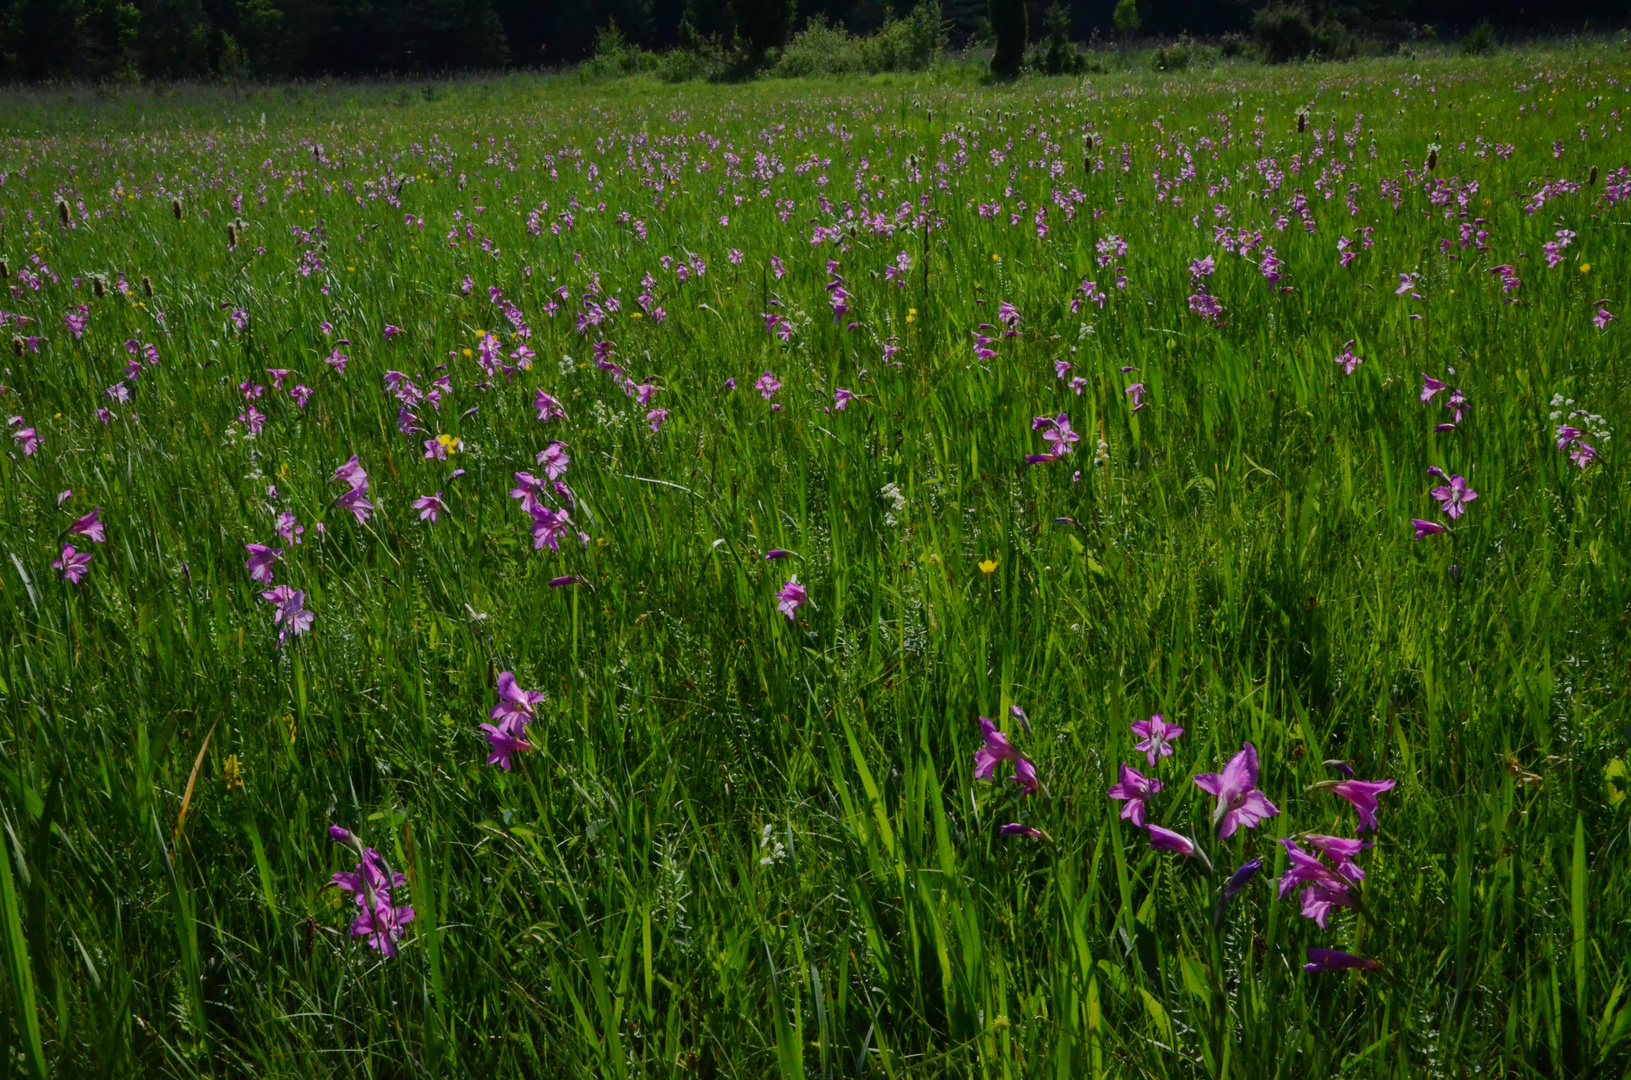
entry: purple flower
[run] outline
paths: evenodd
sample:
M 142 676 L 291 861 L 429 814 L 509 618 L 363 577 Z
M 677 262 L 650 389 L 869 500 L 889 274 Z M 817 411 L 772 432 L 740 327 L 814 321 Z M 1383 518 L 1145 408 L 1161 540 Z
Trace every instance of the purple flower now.
M 566 444 L 555 440 L 536 456 L 536 462 L 543 466 L 547 478 L 553 482 L 566 474 L 571 458 L 566 452 Z
M 300 538 L 305 530 L 304 526 L 299 525 L 296 515 L 289 511 L 283 511 L 278 516 L 275 523 L 275 529 L 284 542 L 291 547 L 302 542 Z
M 1040 782 L 1033 763 L 1022 757 L 1017 757 L 1014 762 L 1013 780 L 1020 785 L 1023 794 L 1027 796 L 1035 794 L 1040 786 Z
M 447 445 L 440 436 L 423 440 L 424 458 L 428 460 L 447 460 Z
M 1343 374 L 1351 375 L 1364 360 L 1354 354 L 1352 348 L 1355 342 L 1351 338 L 1345 346 L 1343 351 L 1333 362 L 1343 365 Z
M 1413 518 L 1411 522 L 1415 529 L 1414 540 L 1420 540 L 1428 536 L 1446 533 L 1450 531 L 1447 527 L 1433 521 Z
M 1423 380 L 1423 387 L 1420 393 L 1420 401 L 1425 403 L 1431 402 L 1434 396 L 1447 388 L 1447 384 L 1441 381 L 1421 373 Z
M 1369 842 L 1356 839 L 1309 833 L 1304 835 L 1302 839 L 1330 860 L 1339 874 L 1349 881 L 1356 882 L 1362 881 L 1365 876 L 1363 869 L 1354 861 L 1360 852 L 1372 846 Z
M 790 557 L 794 554 L 790 550 L 779 549 L 771 549 L 765 552 L 764 557 L 767 561 L 772 561 Z
M 259 543 L 250 543 L 245 546 L 251 555 L 245 564 L 251 580 L 270 585 L 273 580 L 273 565 L 281 557 L 282 551 Z
M 85 331 L 88 324 L 89 309 L 87 305 L 81 304 L 71 311 L 64 315 L 63 319 L 76 341 L 80 340 Z
M 292 585 L 282 584 L 261 593 L 262 600 L 280 607 L 292 597 L 294 592 Z M 274 611 L 274 624 L 278 619 L 278 613 Z
M 558 419 L 566 419 L 566 414 L 564 408 L 556 398 L 540 389 L 535 398 L 533 406 L 537 411 L 536 419 L 547 422 Z
M 25 457 L 34 455 L 40 444 L 40 440 L 34 427 L 26 427 L 14 433 L 13 438 L 19 445 Z
M 368 476 L 359 463 L 359 455 L 353 454 L 349 460 L 337 468 L 331 478 L 331 482 L 343 482 L 350 488 L 367 487 Z
M 403 928 L 416 917 L 412 907 L 393 905 L 390 891 L 407 883 L 405 876 L 390 870 L 376 849 L 368 848 L 362 851 L 362 860 L 354 872 L 333 874 L 333 880 L 340 888 L 352 893 L 360 912 L 350 925 L 350 933 L 355 937 L 365 937 L 370 945 L 388 958 L 395 956 Z M 334 826 L 329 829 L 331 839 L 355 847 L 361 844 L 346 830 Z
M 289 395 L 298 408 L 304 409 L 307 405 L 313 393 L 311 389 L 303 384 L 298 384 L 289 390 Z
M 1152 848 L 1158 850 L 1174 852 L 1189 858 L 1194 858 L 1201 853 L 1192 840 L 1181 834 L 1158 825 L 1150 824 L 1147 828 Z
M 765 370 L 760 378 L 752 385 L 760 391 L 762 398 L 768 401 L 772 399 L 782 385 L 769 370 Z
M 263 428 L 267 417 L 259 412 L 254 406 L 249 406 L 244 413 L 239 414 L 238 420 L 244 424 L 250 435 L 258 435 Z
M 1606 330 L 1607 325 L 1617 317 L 1610 313 L 1606 307 L 1599 305 L 1594 315 L 1592 320 L 1595 326 L 1600 330 Z
M 1184 729 L 1180 726 L 1166 723 L 1162 715 L 1158 713 L 1151 716 L 1149 720 L 1133 722 L 1131 726 L 1132 733 L 1145 740 L 1135 745 L 1135 749 L 1146 752 L 1149 765 L 1154 766 L 1160 757 L 1170 756 L 1174 753 L 1170 741 L 1183 735 Z
M 402 332 L 401 328 L 391 324 L 386 323 L 383 328 L 383 334 L 387 341 L 391 340 L 398 334 Z
M 367 490 L 366 485 L 352 488 L 335 500 L 333 504 L 336 508 L 352 512 L 359 524 L 365 523 L 375 506 L 366 498 Z
M 1396 295 L 1404 295 L 1411 292 L 1415 285 L 1415 279 L 1417 275 L 1401 272 L 1399 275 L 1400 283 L 1396 290 Z
M 1044 418 L 1036 418 L 1045 422 L 1046 426 L 1042 436 L 1045 442 L 1050 444 L 1051 451 L 1056 457 L 1061 457 L 1072 452 L 1074 444 L 1080 441 L 1081 436 L 1071 429 L 1068 414 L 1062 412 L 1052 419 Z
M 420 520 L 429 520 L 432 524 L 436 523 L 439 513 L 446 512 L 447 508 L 441 497 L 442 493 L 439 491 L 434 495 L 419 496 L 412 504 L 412 508 L 420 511 Z
M 83 535 L 93 542 L 98 543 L 105 543 L 105 523 L 100 520 L 101 507 L 96 507 L 89 513 L 75 520 L 66 531 L 69 535 Z
M 1290 866 L 1279 882 L 1279 895 L 1282 899 L 1297 885 L 1306 885 L 1301 898 L 1303 916 L 1312 919 L 1323 929 L 1327 928 L 1330 915 L 1335 908 L 1357 906 L 1350 887 L 1362 878 L 1362 874 L 1344 873 L 1341 867 L 1333 869 L 1301 848 L 1294 839 L 1286 838 L 1278 841 L 1287 850 Z M 1343 865 L 1353 871 L 1359 869 L 1345 859 Z
M 562 576 L 551 579 L 548 583 L 551 588 L 559 588 L 571 585 L 585 584 L 585 579 L 578 576 Z
M 1310 947 L 1305 951 L 1310 961 L 1303 966 L 1303 970 L 1308 973 L 1348 970 L 1373 970 L 1381 966 L 1377 960 L 1357 956 L 1336 950 L 1314 947 Z
M 775 593 L 778 611 L 786 616 L 789 622 L 793 622 L 797 609 L 808 601 L 808 592 L 805 586 L 798 583 L 795 575 L 784 583 L 782 587 Z
M 657 433 L 662 425 L 669 416 L 669 410 L 660 408 L 649 411 L 646 415 L 646 420 L 650 423 L 650 428 L 653 433 Z
M 1557 448 L 1561 451 L 1566 449 L 1570 442 L 1582 437 L 1584 432 L 1580 429 L 1567 425 L 1556 425 L 1556 432 Z
M 1233 872 L 1224 885 L 1223 895 L 1226 900 L 1234 898 L 1249 882 L 1263 866 L 1263 859 L 1255 858 L 1243 864 Z
M 975 753 L 975 778 L 985 780 L 993 779 L 995 768 L 998 762 L 1006 760 L 1017 760 L 1020 756 L 1017 750 L 1009 743 L 1006 735 L 998 729 L 992 721 L 980 716 L 983 744 Z
M 270 369 L 264 369 L 273 382 L 273 386 L 275 390 L 282 391 L 282 381 L 292 373 L 289 369 L 274 368 Z
M 1202 774 L 1191 777 L 1197 786 L 1217 799 L 1211 823 L 1218 828 L 1218 837 L 1224 839 L 1233 835 L 1239 826 L 1254 828 L 1266 818 L 1277 815 L 1280 811 L 1255 787 L 1258 776 L 1258 755 L 1251 742 L 1244 742 L 1242 751 L 1229 760 L 1221 774 Z
M 1442 511 L 1453 521 L 1459 518 L 1465 511 L 1465 504 L 1478 498 L 1478 493 L 1471 489 L 1464 477 L 1456 475 L 1451 477 L 1448 485 L 1442 485 L 1433 489 L 1430 494 L 1440 502 Z
M 490 710 L 489 718 L 497 722 L 502 729 L 519 737 L 524 735 L 525 726 L 536 718 L 533 706 L 545 700 L 546 695 L 542 692 L 525 690 L 519 686 L 512 672 L 504 671 L 499 673 L 495 687 L 500 701 Z
M 849 402 L 855 400 L 857 396 L 851 391 L 841 387 L 835 389 L 833 397 L 834 397 L 835 407 L 840 412 L 846 411 Z
M 1329 790 L 1350 802 L 1358 813 L 1360 821 L 1356 831 L 1374 831 L 1377 827 L 1378 796 L 1396 786 L 1396 780 L 1366 781 L 1347 779 L 1329 785 Z
M 1192 260 L 1189 269 L 1192 277 L 1198 280 L 1212 275 L 1215 270 L 1215 261 L 1213 256 L 1209 255 L 1201 259 Z
M 1127 801 L 1120 813 L 1122 819 L 1131 820 L 1135 826 L 1144 827 L 1148 800 L 1163 787 L 1162 781 L 1153 777 L 1146 778 L 1126 763 L 1122 763 L 1119 768 L 1119 782 L 1109 787 L 1105 792 L 1111 799 Z
M 1017 836 L 1023 836 L 1033 839 L 1045 839 L 1045 834 L 1037 829 L 1017 822 L 1004 824 L 998 828 L 999 834 L 1004 837 Z
M 237 330 L 241 332 L 247 329 L 249 322 L 249 317 L 246 311 L 241 308 L 235 308 L 230 315 L 230 320 L 232 324 Z
M 1574 442 L 1572 451 L 1569 456 L 1571 461 L 1581 469 L 1587 468 L 1597 457 L 1597 450 L 1582 439 L 1578 439 Z
M 53 569 L 60 570 L 64 579 L 77 586 L 88 571 L 88 567 L 94 556 L 93 552 L 78 552 L 71 544 L 64 544 L 58 557 L 51 565 Z
M 274 624 L 281 624 L 278 642 L 280 646 L 291 636 L 298 636 L 309 632 L 315 620 L 315 614 L 304 607 L 306 592 L 296 589 L 274 614 Z
M 532 518 L 532 528 L 535 550 L 540 550 L 546 546 L 552 550 L 559 551 L 559 539 L 570 530 L 571 524 L 568 510 L 563 509 L 555 510 L 534 502 L 528 511 Z
M 1123 392 L 1132 399 L 1134 413 L 1142 410 L 1145 406 L 1143 398 L 1147 392 L 1144 382 L 1137 382 L 1128 386 Z
M 508 772 L 512 767 L 511 756 L 518 752 L 531 750 L 532 746 L 522 738 L 501 727 L 484 723 L 479 725 L 492 749 L 485 764 L 496 764 Z

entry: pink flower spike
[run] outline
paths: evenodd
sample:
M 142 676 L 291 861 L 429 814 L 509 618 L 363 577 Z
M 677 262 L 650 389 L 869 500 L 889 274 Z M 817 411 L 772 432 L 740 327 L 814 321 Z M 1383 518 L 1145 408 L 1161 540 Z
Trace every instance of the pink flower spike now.
M 1106 789 L 1107 796 L 1114 800 L 1126 800 L 1120 814 L 1122 819 L 1132 821 L 1134 825 L 1141 827 L 1145 825 L 1147 802 L 1162 789 L 1163 783 L 1159 779 L 1145 777 L 1126 763 L 1122 763 L 1119 768 L 1119 782 Z
M 1396 780 L 1371 781 L 1343 780 L 1330 785 L 1329 790 L 1350 802 L 1359 815 L 1360 820 L 1356 832 L 1375 831 L 1377 827 L 1378 796 L 1396 787 Z
M 1136 750 L 1146 752 L 1149 765 L 1154 766 L 1160 757 L 1170 756 L 1175 752 L 1170 744 L 1171 740 L 1181 737 L 1185 730 L 1180 726 L 1166 723 L 1161 713 L 1153 714 L 1148 721 L 1136 721 L 1131 726 L 1132 733 L 1144 740 L 1135 746 Z
M 500 727 L 484 723 L 479 725 L 491 747 L 491 752 L 486 760 L 486 764 L 496 764 L 508 772 L 512 769 L 511 757 L 516 753 L 534 749 L 530 744 Z
M 1016 749 L 1009 743 L 1006 735 L 997 729 L 992 721 L 984 717 L 979 717 L 982 733 L 983 745 L 975 752 L 975 778 L 983 780 L 993 779 L 996 765 L 1000 761 L 1017 759 L 1019 755 Z
M 72 545 L 64 544 L 58 558 L 51 564 L 52 568 L 61 571 L 64 580 L 76 585 L 83 579 L 94 556 L 93 552 L 77 552 Z
M 1242 750 L 1229 760 L 1221 774 L 1202 774 L 1191 777 L 1197 786 L 1215 797 L 1216 804 L 1212 818 L 1220 839 L 1226 839 L 1234 834 L 1240 826 L 1254 828 L 1267 818 L 1277 815 L 1280 811 L 1255 787 L 1258 776 L 1258 755 L 1251 742 L 1244 742 Z
M 94 543 L 105 543 L 105 523 L 100 520 L 101 507 L 96 507 L 92 511 L 73 522 L 67 529 L 67 533 L 71 535 L 82 535 Z
M 1448 388 L 1448 384 L 1428 376 L 1422 373 L 1423 387 L 1420 393 L 1420 402 L 1431 402 L 1436 394 Z

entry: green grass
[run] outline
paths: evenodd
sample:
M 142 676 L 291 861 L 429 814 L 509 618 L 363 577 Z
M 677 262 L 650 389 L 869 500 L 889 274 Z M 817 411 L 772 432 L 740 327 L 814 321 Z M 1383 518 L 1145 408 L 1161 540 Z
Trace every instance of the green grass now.
M 1603 197 L 1625 154 L 1625 53 L 1595 45 L 1483 57 L 975 85 L 966 73 L 709 87 L 518 78 L 449 84 L 0 93 L 5 140 L 0 246 L 40 349 L 7 356 L 2 404 L 43 439 L 32 457 L 8 436 L 0 463 L 0 1073 L 20 1076 L 1418 1077 L 1623 1075 L 1631 1033 L 1625 784 L 1631 500 L 1615 437 L 1583 471 L 1553 445 L 1553 394 L 1624 428 L 1629 208 Z M 1323 931 L 1275 895 L 1284 835 L 1354 829 L 1322 760 L 1351 758 L 1361 778 L 1391 777 L 1358 910 L 1339 910 Z M 1128 724 L 1158 711 L 1184 725 L 1150 820 L 1198 836 L 1222 874 L 1255 854 L 1267 865 L 1212 929 L 1218 886 L 1187 859 L 1155 851 L 1102 792 L 1134 753 Z M 356 830 L 402 872 L 416 917 L 391 961 L 351 937 L 331 822 Z M 511 481 L 553 437 L 567 440 L 585 545 L 535 551 Z M 1213 771 L 1250 739 L 1280 816 L 1219 842 L 1191 773 Z M 275 569 L 317 615 L 311 633 L 280 646 L 243 545 L 277 542 L 267 485 L 309 530 Z M 1044 795 L 973 779 L 979 715 L 1008 719 L 1025 708 Z M 497 671 L 547 694 L 513 774 L 482 763 Z M 944 227 L 810 244 L 855 191 L 861 158 L 871 214 L 924 196 Z M 535 366 L 490 386 L 466 348 L 509 329 L 489 285 L 525 312 Z M 1347 171 L 1328 201 L 1313 186 L 1326 155 L 1267 199 L 1257 161 L 1309 155 L 1328 128 Z M 385 370 L 424 380 L 451 354 L 449 399 L 401 436 Z M 1428 465 L 1467 476 L 1480 495 L 1448 535 L 1413 541 L 1410 518 L 1437 519 Z M 1288 293 L 1212 240 L 1215 204 L 1277 249 Z M 50 570 L 68 523 L 100 504 L 108 533 L 80 585 Z M 238 384 L 284 367 L 315 392 L 305 410 L 268 388 L 260 436 L 245 435 Z M 378 511 L 364 525 L 332 506 L 334 468 L 358 453 Z M 600 339 L 671 415 L 661 430 L 590 360 Z M 1072 462 L 1025 466 L 1044 446 L 1031 417 L 1064 411 L 1084 437 Z M 1447 411 L 1418 401 L 1422 371 L 1465 389 L 1470 407 L 1457 432 L 1433 433 Z M 1212 254 L 1223 327 L 1189 313 L 1190 260 Z M 1014 302 L 1024 330 L 976 364 L 970 332 Z M 127 405 L 109 402 L 131 338 L 160 348 Z M 1377 972 L 1304 975 L 1309 945 L 1378 958 Z M 594 273 L 622 310 L 585 336 L 572 322 Z M 1151 170 L 1176 174 L 1175 139 L 1194 157 L 1181 206 L 1156 199 Z M 1463 219 L 1426 189 L 1446 176 L 1479 183 Z M 813 601 L 789 624 L 772 595 L 793 571 Z M 830 257 L 854 294 L 846 331 L 827 306 Z M 1128 239 L 1123 291 L 1093 246 L 1110 233 Z M 1269 223 L 1300 186 L 1319 231 Z M 539 388 L 559 396 L 570 418 L 545 426 L 529 407 Z M 344 375 L 329 369 L 323 319 L 352 343 Z M 444 432 L 464 441 L 450 462 L 425 461 L 420 440 Z M 1336 242 L 1368 225 L 1376 244 L 1339 269 Z M 1111 294 L 1105 309 L 1067 307 L 1084 274 Z M 1552 176 L 1583 184 L 1526 214 L 1536 183 Z M 1491 250 L 1439 247 L 1477 216 Z M 631 317 L 647 271 L 667 321 Z M 682 283 L 658 259 L 696 254 L 707 274 Z M 440 490 L 449 511 L 432 527 L 408 504 Z M 749 385 L 768 369 L 784 383 L 774 412 Z M 1577 233 L 1556 270 L 1541 255 L 1559 228 Z M 1084 172 L 1083 131 L 1103 135 L 1102 170 Z M 1489 267 L 1505 262 L 1523 278 L 1513 305 Z M 1346 378 L 1332 361 L 1350 338 L 1365 363 Z M 914 260 L 903 289 L 882 275 L 902 249 Z M 793 320 L 790 345 L 765 332 L 765 310 Z M 83 302 L 90 327 L 76 342 L 61 317 Z M 61 279 L 21 285 L 36 253 Z M 1018 819 L 1050 839 L 997 836 Z M 1079 189 L 1074 222 L 1049 199 Z M 865 398 L 827 413 L 836 385 Z

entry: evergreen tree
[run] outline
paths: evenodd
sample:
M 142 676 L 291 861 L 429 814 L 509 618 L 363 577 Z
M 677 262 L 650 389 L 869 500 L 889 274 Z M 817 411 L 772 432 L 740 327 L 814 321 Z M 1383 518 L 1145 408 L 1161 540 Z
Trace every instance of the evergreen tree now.
M 991 72 L 999 78 L 1014 78 L 1019 74 L 1028 40 L 1028 16 L 1026 0 L 990 0 L 990 21 L 997 45 L 991 63 Z
M 761 56 L 769 49 L 782 47 L 790 37 L 797 10 L 796 0 L 730 0 L 729 8 L 736 35 L 743 39 L 754 56 Z

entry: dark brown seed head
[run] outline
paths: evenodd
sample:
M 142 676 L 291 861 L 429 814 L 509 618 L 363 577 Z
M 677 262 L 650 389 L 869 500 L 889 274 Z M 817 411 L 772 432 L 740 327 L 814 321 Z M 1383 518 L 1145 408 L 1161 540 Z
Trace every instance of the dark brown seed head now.
M 229 247 L 236 247 L 238 240 L 237 225 L 229 223 L 227 230 L 228 236 Z
M 1598 177 L 1599 170 L 1597 166 L 1593 165 L 1589 171 L 1587 182 L 1587 186 L 1594 185 Z
M 65 200 L 58 198 L 57 205 L 59 220 L 63 226 L 67 226 L 70 222 L 70 209 L 68 204 Z
M 99 274 L 92 277 L 93 295 L 99 299 L 105 297 L 107 289 L 106 277 Z
M 25 354 L 26 342 L 22 336 L 18 335 L 13 337 L 12 343 L 15 355 L 20 358 Z
M 172 199 L 171 208 L 175 219 L 179 221 L 183 219 L 183 206 L 180 198 Z
M 149 276 L 143 276 L 142 281 L 142 285 L 145 295 L 150 298 L 154 296 L 154 289 L 152 281 Z

